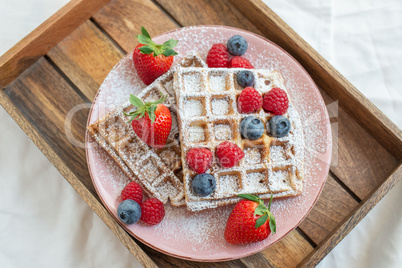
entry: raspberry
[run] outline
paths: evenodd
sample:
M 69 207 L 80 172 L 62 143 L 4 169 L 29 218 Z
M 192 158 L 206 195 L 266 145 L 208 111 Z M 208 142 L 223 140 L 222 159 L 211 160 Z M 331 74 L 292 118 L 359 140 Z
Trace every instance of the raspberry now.
M 121 195 L 123 201 L 127 199 L 130 199 L 135 201 L 139 204 L 141 205 L 143 197 L 143 191 L 141 187 L 138 183 L 134 182 L 130 182 L 130 183 L 126 185 L 124 189 L 122 190 Z
M 240 56 L 235 56 L 229 61 L 228 66 L 230 68 L 241 68 L 252 69 L 254 68 L 252 64 L 247 59 Z
M 186 159 L 189 166 L 191 168 L 196 172 L 199 174 L 203 173 L 211 167 L 213 159 L 213 155 L 211 151 L 205 148 L 191 148 L 187 153 Z
M 216 154 L 219 160 L 220 165 L 225 168 L 229 168 L 235 166 L 239 160 L 240 161 L 244 156 L 244 154 L 243 150 L 233 143 L 228 141 L 223 141 L 225 142 L 220 143 L 217 148 Z
M 262 97 L 258 91 L 251 87 L 246 87 L 241 93 L 238 98 L 237 102 L 237 106 L 239 113 L 246 113 L 246 114 L 255 112 L 259 110 L 261 108 L 262 104 Z
M 272 90 L 265 94 L 263 100 L 263 104 L 262 106 L 265 111 L 274 113 L 276 115 L 282 115 L 286 113 L 289 105 L 289 101 L 287 95 L 285 91 L 279 88 L 273 88 Z
M 165 215 L 164 205 L 163 204 L 159 199 L 155 198 L 151 198 L 144 201 L 141 205 L 141 220 L 150 225 L 154 225 L 159 223 L 160 222 L 161 222 Z
M 213 68 L 227 68 L 229 59 L 229 54 L 225 45 L 221 44 L 214 44 L 209 51 L 207 57 L 206 61 L 208 65 L 208 67 Z

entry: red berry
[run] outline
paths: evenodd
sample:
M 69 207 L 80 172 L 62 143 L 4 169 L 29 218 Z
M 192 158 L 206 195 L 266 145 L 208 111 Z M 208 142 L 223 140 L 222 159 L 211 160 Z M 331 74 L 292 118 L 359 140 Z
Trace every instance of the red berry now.
M 237 106 L 239 113 L 247 113 L 245 114 L 256 112 L 261 108 L 262 104 L 262 97 L 258 91 L 251 87 L 246 87 L 241 93 L 238 98 L 237 102 Z
M 254 68 L 252 64 L 247 59 L 240 56 L 235 56 L 230 60 L 228 64 L 228 68 L 241 68 L 252 69 Z
M 141 205 L 141 220 L 150 225 L 154 225 L 160 223 L 164 217 L 165 216 L 165 212 L 163 203 L 158 199 L 156 198 L 152 198 L 144 201 Z
M 229 59 L 229 54 L 225 45 L 221 44 L 214 44 L 209 51 L 207 57 L 206 61 L 208 65 L 208 67 L 213 68 L 227 68 Z
M 220 165 L 225 168 L 229 168 L 234 166 L 244 157 L 244 153 L 243 150 L 233 143 L 228 141 L 224 141 L 218 145 L 216 153 L 217 157 L 219 160 Z
M 209 149 L 203 148 L 192 148 L 187 152 L 186 159 L 189 166 L 191 168 L 196 172 L 199 174 L 205 173 L 205 171 L 209 169 L 211 167 L 213 159 L 213 155 L 211 151 Z
M 263 100 L 263 104 L 262 106 L 265 111 L 274 113 L 276 115 L 282 115 L 286 113 L 289 106 L 289 101 L 287 95 L 285 91 L 279 88 L 273 88 L 272 90 L 265 94 Z
M 127 199 L 130 199 L 135 201 L 140 205 L 141 205 L 143 197 L 143 191 L 141 187 L 138 183 L 134 182 L 130 182 L 130 183 L 126 185 L 124 189 L 122 190 L 121 195 L 123 201 Z

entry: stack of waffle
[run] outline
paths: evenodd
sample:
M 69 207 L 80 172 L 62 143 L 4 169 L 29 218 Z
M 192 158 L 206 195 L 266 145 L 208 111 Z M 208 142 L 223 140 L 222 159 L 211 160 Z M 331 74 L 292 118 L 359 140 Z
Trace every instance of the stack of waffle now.
M 173 206 L 187 205 L 188 210 L 197 211 L 233 203 L 239 201 L 238 194 L 244 193 L 255 194 L 263 198 L 292 196 L 301 194 L 303 185 L 303 163 L 304 159 L 302 130 L 299 115 L 291 103 L 285 116 L 291 121 L 291 128 L 289 134 L 282 138 L 272 138 L 265 132 L 259 140 L 248 140 L 241 137 L 239 127 L 241 120 L 251 115 L 260 119 L 265 125 L 274 115 L 261 110 L 255 113 L 246 115 L 238 113 L 236 102 L 242 88 L 236 83 L 236 76 L 242 69 L 207 68 L 204 62 L 195 54 L 185 58 L 177 65 L 142 91 L 138 97 L 144 101 L 153 101 L 160 98 L 160 93 L 168 96 L 165 104 L 172 113 L 172 129 L 166 146 L 162 149 L 153 149 L 139 139 L 127 122 L 129 118 L 123 114 L 132 110 L 133 106 L 128 103 L 107 115 L 88 127 L 91 134 L 125 172 L 129 178 L 141 184 L 147 193 L 165 203 L 169 200 Z M 237 165 L 231 168 L 222 168 L 214 157 L 213 166 L 205 172 L 214 175 L 217 187 L 213 193 L 205 197 L 196 196 L 191 189 L 191 181 L 197 174 L 189 168 L 185 160 L 187 151 L 194 147 L 203 147 L 215 152 L 217 145 L 224 141 L 231 141 L 244 150 L 245 156 Z M 279 87 L 285 90 L 283 77 L 276 71 L 261 70 L 252 70 L 255 78 L 254 88 L 263 95 L 274 87 Z

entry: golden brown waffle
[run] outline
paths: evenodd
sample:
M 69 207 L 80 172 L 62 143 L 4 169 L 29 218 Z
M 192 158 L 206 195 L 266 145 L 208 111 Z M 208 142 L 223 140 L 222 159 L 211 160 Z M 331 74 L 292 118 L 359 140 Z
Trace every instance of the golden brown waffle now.
M 304 152 L 302 130 L 298 113 L 291 104 L 285 116 L 291 121 L 291 129 L 289 134 L 282 138 L 275 138 L 268 136 L 265 129 L 263 136 L 257 140 L 246 140 L 241 137 L 239 125 L 242 119 L 251 115 L 260 119 L 265 125 L 274 115 L 261 110 L 256 113 L 244 115 L 238 113 L 236 100 L 242 89 L 237 83 L 236 74 L 243 69 L 193 68 L 181 68 L 174 74 L 174 84 L 176 93 L 181 141 L 184 186 L 186 203 L 189 210 L 196 211 L 233 203 L 239 200 L 238 195 L 243 193 L 256 194 L 265 199 L 270 198 L 271 194 L 275 197 L 295 196 L 302 192 Z M 216 188 L 214 192 L 205 197 L 198 196 L 191 191 L 191 181 L 197 174 L 190 169 L 186 161 L 186 154 L 190 148 L 201 147 L 210 149 L 214 154 L 218 145 L 224 141 L 229 141 L 234 143 L 244 150 L 245 156 L 237 165 L 231 168 L 222 168 L 219 164 L 215 155 L 213 165 L 206 173 L 212 174 L 216 181 Z M 278 71 L 258 70 L 251 70 L 256 78 L 254 88 L 263 95 L 274 87 L 279 87 L 285 90 L 283 78 Z
M 145 192 L 165 203 L 170 199 L 171 204 L 174 206 L 184 205 L 184 195 L 182 178 L 179 137 L 179 133 L 176 116 L 176 101 L 173 86 L 173 73 L 179 67 L 206 67 L 204 61 L 197 55 L 189 55 L 181 60 L 176 66 L 160 77 L 142 91 L 138 96 L 143 102 L 159 100 L 162 94 L 168 96 L 164 103 L 169 109 L 172 115 L 172 129 L 165 147 L 161 149 L 152 148 L 138 138 L 128 121 L 129 117 L 124 114 L 133 110 L 134 108 L 129 102 L 118 108 L 88 127 L 88 130 L 95 139 L 108 153 L 122 169 L 130 179 L 141 184 Z

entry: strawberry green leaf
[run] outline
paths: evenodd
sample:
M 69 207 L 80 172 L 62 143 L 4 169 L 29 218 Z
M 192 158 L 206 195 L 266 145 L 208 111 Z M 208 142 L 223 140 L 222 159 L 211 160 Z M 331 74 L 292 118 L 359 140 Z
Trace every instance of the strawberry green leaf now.
M 165 50 L 162 54 L 167 57 L 172 56 L 178 55 L 178 53 L 172 49 L 169 49 Z
M 148 45 L 144 46 L 143 46 L 138 49 L 144 54 L 150 54 L 155 52 L 154 49 L 153 49 Z
M 265 214 L 256 220 L 255 228 L 259 228 L 261 226 L 266 222 L 268 218 L 268 214 L 266 212 Z
M 249 200 L 254 201 L 260 203 L 260 200 L 262 200 L 258 197 L 254 195 L 248 194 L 239 194 L 239 197 Z
M 129 99 L 131 104 L 136 107 L 139 108 L 143 107 L 144 105 L 141 99 L 140 99 L 134 95 L 130 94 L 130 98 Z
M 142 35 L 143 35 L 149 38 L 150 40 L 151 38 L 149 34 L 146 29 L 145 29 L 142 25 L 141 30 Z
M 178 41 L 178 40 L 171 39 L 169 40 L 164 43 L 163 42 L 163 46 L 167 49 L 171 49 L 175 47 L 177 45 Z
M 136 37 L 137 38 L 139 43 L 147 45 L 150 44 L 154 43 L 151 39 L 143 35 L 138 34 Z
M 271 194 L 271 197 L 269 203 L 268 208 L 269 212 L 271 209 L 270 209 L 273 198 L 273 194 Z
M 261 215 L 265 214 L 268 210 L 266 206 L 263 204 L 259 204 L 255 210 L 254 215 Z
M 151 121 L 151 123 L 154 123 L 156 117 L 155 115 L 155 111 L 157 107 L 157 105 L 153 105 L 155 104 L 151 105 L 149 110 L 148 111 L 148 115 Z
M 276 220 L 273 214 L 271 213 L 269 213 L 269 224 L 271 231 L 273 234 L 276 233 Z

